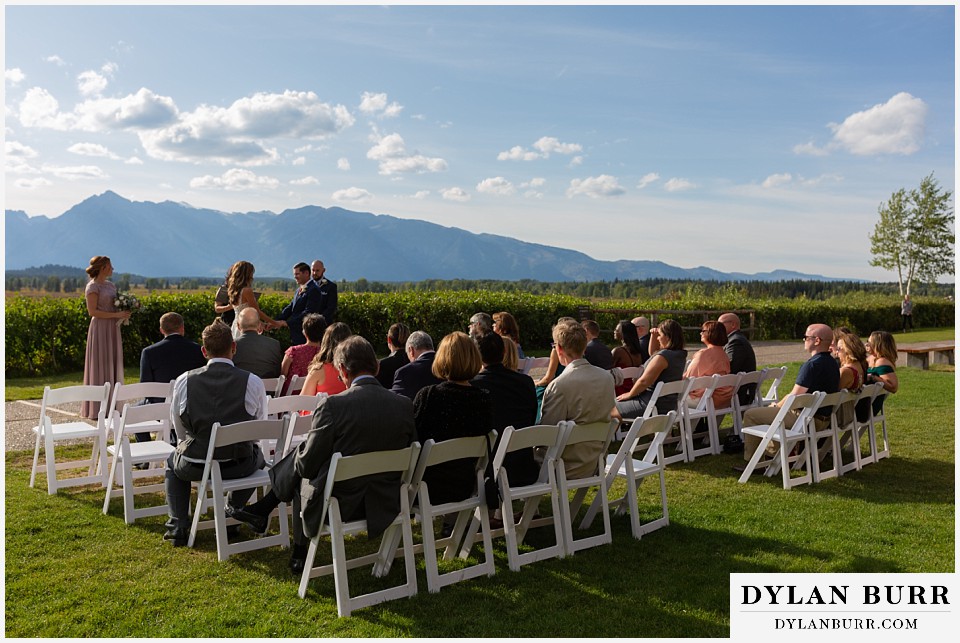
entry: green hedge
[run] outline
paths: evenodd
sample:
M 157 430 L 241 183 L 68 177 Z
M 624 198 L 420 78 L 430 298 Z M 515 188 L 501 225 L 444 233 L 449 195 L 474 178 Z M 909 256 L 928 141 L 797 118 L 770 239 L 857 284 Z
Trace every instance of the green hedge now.
M 519 320 L 522 344 L 526 349 L 539 350 L 549 347 L 551 326 L 559 316 L 577 316 L 579 306 L 597 309 L 662 310 L 716 310 L 751 309 L 756 311 L 755 339 L 797 339 L 812 321 L 848 326 L 862 335 L 877 329 L 897 330 L 900 326 L 899 303 L 895 297 L 872 295 L 854 295 L 822 301 L 804 299 L 748 300 L 730 293 L 719 297 L 704 297 L 689 291 L 682 299 L 591 302 L 587 299 L 563 295 L 528 295 L 511 292 L 479 291 L 402 292 L 392 293 L 342 293 L 338 319 L 348 324 L 354 332 L 371 340 L 380 354 L 386 351 L 385 336 L 389 325 L 400 320 L 413 329 L 426 330 L 436 341 L 455 329 L 466 330 L 470 315 L 478 311 L 509 311 Z M 5 370 L 6 377 L 52 374 L 82 370 L 89 322 L 82 297 L 62 299 L 9 298 L 6 303 L 5 320 L 6 353 Z M 160 339 L 159 318 L 164 312 L 177 311 L 185 317 L 187 337 L 198 338 L 204 326 L 213 321 L 213 289 L 207 294 L 160 293 L 141 297 L 142 308 L 122 330 L 125 365 L 137 365 L 142 348 Z M 914 320 L 916 327 L 939 327 L 954 326 L 954 302 L 933 298 L 920 298 L 915 301 Z M 280 294 L 264 294 L 259 301 L 266 314 L 275 316 L 290 298 Z M 619 315 L 597 314 L 597 320 L 604 329 L 613 329 Z M 698 326 L 702 321 L 701 315 L 678 315 L 683 326 Z M 290 336 L 283 330 L 272 333 L 286 347 Z M 687 341 L 698 340 L 692 332 Z

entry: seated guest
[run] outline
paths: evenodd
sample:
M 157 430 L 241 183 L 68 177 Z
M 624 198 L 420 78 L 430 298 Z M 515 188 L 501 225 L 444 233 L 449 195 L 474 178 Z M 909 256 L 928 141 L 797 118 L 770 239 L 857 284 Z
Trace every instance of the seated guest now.
M 613 416 L 622 419 L 628 419 L 643 416 L 657 383 L 678 381 L 682 378 L 686 360 L 687 352 L 684 348 L 682 328 L 676 320 L 665 320 L 656 328 L 650 331 L 650 350 L 654 353 L 645 364 L 642 376 L 634 382 L 631 390 L 618 396 Z M 677 395 L 659 396 L 656 405 L 658 414 L 665 414 L 677 408 Z
M 258 535 L 266 532 L 269 514 L 282 502 L 294 501 L 294 515 L 302 515 L 302 528 L 293 530 L 294 545 L 291 552 L 290 569 L 298 577 L 303 570 L 307 553 L 307 539 L 316 536 L 320 529 L 325 484 L 331 458 L 335 452 L 347 456 L 375 451 L 407 448 L 414 439 L 413 407 L 409 400 L 386 391 L 375 379 L 378 363 L 373 347 L 361 336 L 350 336 L 338 344 L 333 359 L 336 372 L 349 388 L 341 394 L 323 399 L 315 412 L 312 427 L 305 440 L 270 469 L 272 489 L 259 501 L 242 509 L 231 509 L 230 516 L 250 526 Z M 348 522 L 366 518 L 369 537 L 378 537 L 400 512 L 399 474 L 389 473 L 369 476 L 338 483 L 333 488 L 333 496 L 337 498 L 343 520 Z M 301 501 L 301 495 L 306 488 L 311 492 Z
M 281 366 L 281 373 L 287 380 L 284 385 L 284 393 L 289 386 L 290 381 L 294 376 L 305 377 L 308 373 L 310 364 L 321 348 L 321 342 L 327 325 L 323 316 L 317 313 L 309 313 L 302 318 L 301 329 L 306 342 L 298 345 L 292 345 L 285 351 Z
M 555 346 L 552 342 L 548 366 L 543 376 L 535 382 L 538 401 L 538 409 L 542 408 L 542 398 L 547 385 L 563 372 L 564 367 L 560 362 L 558 354 Z M 576 322 L 575 318 L 566 316 L 558 319 L 558 324 L 562 322 Z M 538 411 L 538 419 L 539 417 L 539 409 Z
M 492 332 L 493 321 L 491 316 L 484 312 L 479 312 L 470 317 L 468 331 L 469 335 L 473 340 L 487 333 Z
M 720 315 L 717 321 L 724 325 L 728 339 L 724 349 L 730 361 L 730 373 L 749 373 L 757 370 L 757 361 L 753 347 L 741 329 L 741 323 L 739 317 L 733 313 L 725 313 Z M 740 387 L 737 392 L 739 402 L 745 406 L 753 402 L 756 391 L 756 384 L 749 384 Z
M 636 326 L 631 322 L 623 320 L 618 323 L 614 331 L 614 339 L 620 342 L 620 346 L 615 347 L 611 352 L 612 362 L 612 367 L 623 368 L 638 367 L 645 363 L 643 356 L 643 351 L 638 338 Z M 634 382 L 632 378 L 625 378 L 622 384 L 615 388 L 618 395 L 629 392 Z
M 225 425 L 249 420 L 266 418 L 265 391 L 262 380 L 249 372 L 236 367 L 231 359 L 236 348 L 230 327 L 217 320 L 202 332 L 202 352 L 208 363 L 204 366 L 184 373 L 176 379 L 170 408 L 171 422 L 183 438 L 169 458 L 165 476 L 165 488 L 169 518 L 164 540 L 172 540 L 174 547 L 186 546 L 189 534 L 191 482 L 201 480 L 213 425 L 216 421 Z M 222 477 L 229 480 L 248 476 L 264 466 L 264 460 L 257 442 L 243 442 L 215 449 L 214 456 L 219 462 Z M 245 489 L 230 493 L 227 501 L 229 507 L 242 508 L 255 489 Z
M 442 382 L 420 389 L 413 401 L 417 439 L 422 445 L 429 439 L 439 442 L 455 438 L 487 435 L 493 428 L 493 422 L 490 395 L 482 389 L 472 386 L 470 381 L 476 376 L 482 366 L 480 353 L 474 341 L 465 333 L 455 331 L 442 339 L 432 365 L 433 374 Z M 437 503 L 453 502 L 465 499 L 474 493 L 476 487 L 475 472 L 472 461 L 468 467 L 462 459 L 431 466 L 424 472 L 423 479 L 428 485 L 431 501 Z
M 519 341 L 519 326 L 513 315 L 508 312 L 504 311 L 496 313 L 492 316 L 493 323 L 492 327 L 494 332 L 504 337 L 508 337 L 513 340 L 517 349 L 519 359 L 526 359 Z
M 609 348 L 599 339 L 600 329 L 596 321 L 592 320 L 587 320 L 581 323 L 587 335 L 588 342 L 584 354 L 584 358 L 593 365 L 608 370 L 614 367 L 614 359 Z
M 875 331 L 869 336 L 869 340 L 865 347 L 868 353 L 868 366 L 866 378 L 866 383 L 871 384 L 879 382 L 883 384 L 885 391 L 892 394 L 897 392 L 899 387 L 898 378 L 896 374 L 897 348 L 896 343 L 892 335 L 886 331 Z M 881 414 L 884 398 L 879 398 L 874 401 L 873 408 L 874 414 Z
M 865 346 L 858 336 L 851 332 L 845 332 L 838 329 L 835 333 L 836 355 L 840 369 L 840 389 L 845 389 L 854 395 L 859 395 L 862 391 L 867 372 L 867 354 Z M 842 405 L 838 415 L 838 420 L 842 426 L 852 421 L 854 417 L 850 410 L 855 409 L 856 418 L 860 421 L 867 421 L 869 417 L 869 406 L 865 401 L 861 404 L 855 404 L 852 400 Z
M 641 350 L 643 364 L 649 359 L 650 321 L 644 316 L 639 316 L 632 319 L 631 322 L 636 328 Z
M 396 370 L 409 363 L 409 359 L 404 348 L 410 332 L 407 326 L 402 323 L 394 323 L 388 330 L 386 341 L 391 354 L 379 361 L 379 371 L 377 375 L 378 381 L 386 388 L 391 388 Z
M 565 367 L 562 373 L 547 386 L 544 393 L 540 423 L 550 425 L 566 420 L 581 424 L 609 421 L 615 401 L 614 382 L 609 371 L 593 366 L 582 356 L 587 343 L 586 334 L 581 324 L 574 321 L 559 322 L 553 329 L 552 335 L 560 362 Z M 566 476 L 571 479 L 593 475 L 597 470 L 598 459 L 601 454 L 602 442 L 589 441 L 572 445 L 564 449 L 562 455 Z
M 260 319 L 260 313 L 256 308 L 246 307 L 239 312 L 237 320 L 240 333 L 236 340 L 237 348 L 233 361 L 236 366 L 253 373 L 261 378 L 275 378 L 280 376 L 283 353 L 279 341 L 268 336 L 262 335 L 263 326 Z
M 495 333 L 491 333 L 476 340 L 484 366 L 471 383 L 489 393 L 492 412 L 492 428 L 498 431 L 498 444 L 506 426 L 513 426 L 516 430 L 536 424 L 537 401 L 534 383 L 530 377 L 510 369 L 503 364 L 505 338 Z M 503 464 L 508 473 L 511 484 L 524 485 L 535 483 L 539 470 L 531 449 L 515 451 L 507 455 Z M 497 445 L 492 445 L 492 453 L 496 453 Z
M 300 394 L 304 396 L 314 396 L 318 393 L 326 393 L 330 395 L 335 395 L 346 390 L 346 385 L 338 379 L 336 369 L 333 363 L 334 356 L 337 345 L 352 335 L 350 328 L 342 322 L 336 322 L 325 329 L 320 349 L 309 365 L 307 376 Z
M 703 324 L 700 335 L 702 341 L 706 347 L 695 353 L 683 376 L 689 378 L 713 375 L 726 375 L 731 372 L 729 358 L 724 349 L 727 342 L 727 334 L 724 325 L 717 321 L 708 321 Z M 733 386 L 725 386 L 716 389 L 713 394 L 714 408 L 728 408 L 733 394 Z M 688 403 L 695 407 L 703 395 L 705 389 L 697 389 L 690 392 Z
M 503 364 L 510 370 L 517 371 L 519 367 L 519 357 L 516 345 L 510 337 L 502 337 L 504 348 Z
M 410 363 L 397 369 L 391 389 L 395 393 L 402 395 L 413 400 L 421 388 L 442 382 L 433 374 L 432 367 L 436 352 L 431 338 L 425 331 L 415 331 L 408 337 L 405 347 L 406 353 Z

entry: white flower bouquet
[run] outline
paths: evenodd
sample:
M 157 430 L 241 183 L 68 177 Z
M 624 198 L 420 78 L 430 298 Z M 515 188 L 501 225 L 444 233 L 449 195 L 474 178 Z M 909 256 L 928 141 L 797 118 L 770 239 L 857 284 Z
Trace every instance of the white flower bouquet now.
M 140 309 L 142 305 L 140 301 L 131 293 L 118 291 L 114 301 L 115 308 L 119 311 L 127 311 L 134 312 Z M 118 319 L 118 327 L 121 325 L 129 325 L 129 319 Z

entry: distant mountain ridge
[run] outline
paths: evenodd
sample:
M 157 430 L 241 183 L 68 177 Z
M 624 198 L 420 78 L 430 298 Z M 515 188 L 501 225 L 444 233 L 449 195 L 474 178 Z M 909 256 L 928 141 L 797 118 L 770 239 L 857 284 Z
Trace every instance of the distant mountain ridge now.
M 19 269 L 46 264 L 86 266 L 94 254 L 109 254 L 118 271 L 158 277 L 193 277 L 222 276 L 230 265 L 241 258 L 253 262 L 260 278 L 289 276 L 293 262 L 322 258 L 332 279 L 392 281 L 421 281 L 427 279 L 475 279 L 559 281 L 590 281 L 657 278 L 700 280 L 769 280 L 807 279 L 831 281 L 836 279 L 784 270 L 753 274 L 721 272 L 707 267 L 684 269 L 656 261 L 599 261 L 577 251 L 521 241 L 504 236 L 475 233 L 418 220 L 311 205 L 278 213 L 265 212 L 229 213 L 172 202 L 133 202 L 109 190 L 78 203 L 57 218 L 29 217 L 22 211 L 5 210 L 6 269 Z

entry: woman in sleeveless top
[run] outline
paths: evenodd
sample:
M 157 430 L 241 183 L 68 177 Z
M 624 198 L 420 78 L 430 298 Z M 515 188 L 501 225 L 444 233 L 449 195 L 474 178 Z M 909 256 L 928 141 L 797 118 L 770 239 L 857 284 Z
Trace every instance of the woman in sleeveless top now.
M 677 381 L 682 379 L 687 353 L 684 347 L 682 328 L 676 320 L 665 320 L 657 328 L 650 331 L 650 348 L 651 356 L 644 366 L 643 374 L 634 383 L 630 391 L 617 396 L 617 403 L 611 414 L 614 418 L 627 419 L 642 416 L 645 412 L 657 383 Z M 664 414 L 677 408 L 676 394 L 658 398 L 656 405 L 658 414 Z
M 108 382 L 115 384 L 123 381 L 123 352 L 119 326 L 121 321 L 129 318 L 130 311 L 117 311 L 114 304 L 117 293 L 115 285 L 107 279 L 113 274 L 113 269 L 109 256 L 95 256 L 90 261 L 86 271 L 90 278 L 85 290 L 85 296 L 87 311 L 91 318 L 89 324 L 84 367 L 83 385 L 102 385 Z M 81 416 L 90 419 L 97 419 L 100 404 L 96 402 L 82 402 Z
M 614 339 L 620 341 L 622 345 L 612 348 L 613 366 L 618 368 L 637 367 L 643 364 L 642 351 L 636 327 L 629 320 L 621 320 L 614 329 Z M 615 388 L 615 393 L 618 395 L 629 392 L 635 381 L 631 378 L 624 378 L 623 383 Z
M 883 384 L 885 391 L 891 394 L 896 393 L 899 387 L 899 382 L 896 373 L 897 347 L 893 337 L 888 331 L 874 331 L 870 336 L 866 347 L 868 355 L 868 365 L 866 379 L 866 383 L 870 384 L 879 382 Z M 876 399 L 872 407 L 875 414 L 881 413 L 885 396 Z
M 275 328 L 280 325 L 263 312 L 258 305 L 257 297 L 252 290 L 252 284 L 255 271 L 254 265 L 246 261 L 238 261 L 230 268 L 227 281 L 227 289 L 230 303 L 236 314 L 231 326 L 235 340 L 241 335 L 237 319 L 241 310 L 247 307 L 253 307 L 258 311 L 260 320 L 270 328 Z
M 858 395 L 862 392 L 867 366 L 867 355 L 865 347 L 859 337 L 855 334 L 838 330 L 835 334 L 837 356 L 840 363 L 840 389 L 845 389 L 854 395 Z M 866 421 L 869 415 L 869 409 L 866 404 L 857 403 L 857 420 Z
M 346 390 L 345 385 L 339 380 L 337 371 L 333 365 L 334 352 L 338 344 L 352 335 L 351 328 L 342 322 L 336 322 L 325 329 L 319 351 L 313 359 L 310 364 L 305 382 L 300 394 L 306 396 L 314 396 L 318 393 L 326 393 L 331 396 Z

